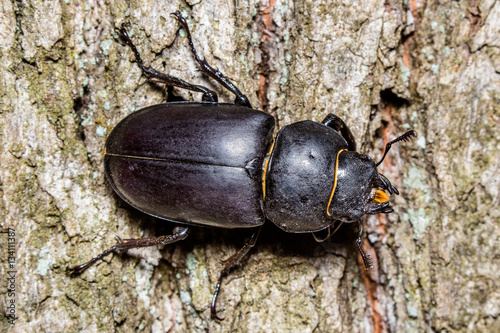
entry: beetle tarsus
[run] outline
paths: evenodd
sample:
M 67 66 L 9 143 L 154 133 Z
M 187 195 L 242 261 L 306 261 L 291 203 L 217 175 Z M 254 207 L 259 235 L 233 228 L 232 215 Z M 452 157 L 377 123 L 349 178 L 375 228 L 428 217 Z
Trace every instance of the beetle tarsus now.
M 197 92 L 201 92 L 203 101 L 213 102 L 217 102 L 218 100 L 217 94 L 213 91 L 203 86 L 191 84 L 181 79 L 171 75 L 162 73 L 157 71 L 151 67 L 144 66 L 140 53 L 135 45 L 131 39 L 123 24 L 119 31 L 121 36 L 132 50 L 135 56 L 137 64 L 138 64 L 144 74 L 148 79 L 148 81 L 153 82 L 164 83 L 168 85 L 177 87 Z
M 356 244 L 359 252 L 360 252 L 364 265 L 364 266 L 366 270 L 370 270 L 374 268 L 373 261 L 370 255 L 365 254 L 365 253 L 362 248 L 361 244 L 362 242 L 362 238 L 360 237 L 359 236 L 356 240 Z
M 211 307 L 211 317 L 220 320 L 225 319 L 218 317 L 216 308 L 216 304 L 218 296 L 220 291 L 222 280 L 230 271 L 234 267 L 238 264 L 241 260 L 254 246 L 260 233 L 262 226 L 260 226 L 258 230 L 254 233 L 252 235 L 242 248 L 226 260 L 224 262 L 224 266 L 219 276 L 218 282 L 215 289 L 212 300 Z
M 358 222 L 360 226 L 360 232 L 358 237 L 356 240 L 356 245 L 361 256 L 366 270 L 370 270 L 374 268 L 373 261 L 370 255 L 368 255 L 363 251 L 362 246 L 362 244 L 363 224 L 361 220 L 358 221 Z
M 228 79 L 217 69 L 213 68 L 205 59 L 200 57 L 197 52 L 194 46 L 189 28 L 187 22 L 178 11 L 170 15 L 177 19 L 177 20 L 183 27 L 186 32 L 191 52 L 192 53 L 202 72 L 206 75 L 212 78 L 236 96 L 235 100 L 235 104 L 252 108 L 249 100 L 247 96 L 245 95 Z
M 81 273 L 97 261 L 102 259 L 107 255 L 112 252 L 116 250 L 116 245 L 105 251 L 99 255 L 93 258 L 89 261 L 83 264 L 76 266 L 67 268 L 67 272 L 72 276 L 77 275 Z
M 172 235 L 163 236 L 151 238 L 131 239 L 126 239 L 124 240 L 117 236 L 116 236 L 118 243 L 113 246 L 99 255 L 93 258 L 89 261 L 83 264 L 76 266 L 67 268 L 68 273 L 71 275 L 77 275 L 81 273 L 97 261 L 103 259 L 104 257 L 112 252 L 121 252 L 135 248 L 170 244 L 185 239 L 189 233 L 189 227 L 179 226 L 174 228 Z
M 211 306 L 211 317 L 212 319 L 216 319 L 221 321 L 225 319 L 226 318 L 222 318 L 217 315 L 216 304 L 222 281 L 224 275 L 220 274 L 218 281 L 215 291 L 213 295 Z

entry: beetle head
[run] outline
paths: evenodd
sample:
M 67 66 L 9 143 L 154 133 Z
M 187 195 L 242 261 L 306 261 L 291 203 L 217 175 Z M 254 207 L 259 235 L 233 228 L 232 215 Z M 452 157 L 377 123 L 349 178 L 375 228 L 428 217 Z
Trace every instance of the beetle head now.
M 338 154 L 335 177 L 334 191 L 327 208 L 328 215 L 343 222 L 358 222 L 360 226 L 360 233 L 356 243 L 366 269 L 373 269 L 373 263 L 370 256 L 364 253 L 361 245 L 362 241 L 363 224 L 361 219 L 363 215 L 368 214 L 389 213 L 394 211 L 390 205 L 389 195 L 394 193 L 399 194 L 398 190 L 392 185 L 388 179 L 377 171 L 377 168 L 383 161 L 392 144 L 401 141 L 407 141 L 417 136 L 416 132 L 411 130 L 387 144 L 382 159 L 376 164 L 369 156 L 352 151 L 342 151 Z M 328 238 L 330 235 L 330 229 L 328 229 Z
M 338 158 L 338 166 L 336 175 L 337 179 L 337 186 L 329 208 L 330 215 L 345 222 L 357 222 L 364 214 L 373 214 L 392 211 L 392 209 L 389 205 L 389 195 L 385 192 L 393 193 L 397 193 L 397 191 L 384 176 L 378 173 L 375 163 L 369 156 L 352 151 L 345 151 L 340 154 Z
M 372 189 L 370 195 L 366 213 L 370 214 L 385 213 L 393 212 L 393 208 L 389 206 L 389 198 L 386 191 L 390 194 L 394 193 L 398 195 L 399 193 L 396 187 L 395 188 L 384 175 L 377 173 L 377 176 L 372 179 Z M 410 130 L 399 137 L 387 143 L 383 156 L 379 162 L 374 166 L 377 167 L 382 163 L 393 144 L 402 141 L 409 141 L 417 136 L 416 131 Z
M 376 164 L 369 156 L 352 151 L 345 151 L 339 154 L 338 159 L 338 166 L 336 174 L 337 180 L 337 184 L 331 204 L 329 206 L 329 214 L 334 217 L 339 219 L 344 222 L 358 222 L 363 215 L 368 214 L 388 213 L 393 212 L 390 202 L 389 195 L 400 193 L 383 174 L 378 173 L 377 168 L 382 162 L 393 143 L 400 141 L 407 141 L 416 136 L 416 132 L 412 130 L 407 132 L 401 136 L 387 144 L 384 155 L 380 161 Z

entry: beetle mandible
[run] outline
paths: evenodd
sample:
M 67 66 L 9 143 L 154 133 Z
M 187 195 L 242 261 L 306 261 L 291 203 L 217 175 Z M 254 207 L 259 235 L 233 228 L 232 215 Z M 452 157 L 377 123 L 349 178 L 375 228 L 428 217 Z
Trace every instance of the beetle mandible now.
M 172 14 L 185 29 L 191 51 L 202 72 L 212 78 L 236 96 L 234 104 L 219 103 L 215 92 L 203 86 L 192 84 L 144 65 L 140 54 L 123 26 L 118 32 L 132 50 L 139 66 L 149 80 L 202 93 L 202 102 L 174 102 L 150 106 L 130 114 L 115 127 L 107 138 L 104 155 L 105 174 L 111 186 L 124 201 L 140 211 L 160 219 L 183 224 L 174 228 L 172 235 L 151 238 L 123 240 L 86 263 L 68 269 L 73 273 L 79 273 L 111 252 L 156 245 L 173 243 L 187 238 L 190 224 L 224 228 L 257 228 L 255 232 L 239 251 L 225 261 L 212 299 L 211 316 L 217 319 L 216 302 L 223 277 L 242 259 L 255 244 L 262 225 L 267 218 L 284 231 L 291 233 L 312 233 L 317 241 L 324 241 L 343 223 L 359 223 L 360 231 L 356 244 L 367 270 L 372 268 L 372 260 L 361 248 L 362 215 L 393 212 L 388 194 L 399 194 L 398 190 L 377 169 L 394 143 L 416 137 L 416 132 L 411 130 L 387 144 L 382 158 L 377 164 L 368 156 L 357 152 L 354 136 L 343 120 L 330 113 L 321 123 L 307 120 L 285 126 L 273 137 L 275 119 L 266 113 L 253 109 L 248 98 L 218 70 L 197 55 L 186 20 L 177 12 Z M 327 236 L 320 240 L 318 233 L 327 231 Z

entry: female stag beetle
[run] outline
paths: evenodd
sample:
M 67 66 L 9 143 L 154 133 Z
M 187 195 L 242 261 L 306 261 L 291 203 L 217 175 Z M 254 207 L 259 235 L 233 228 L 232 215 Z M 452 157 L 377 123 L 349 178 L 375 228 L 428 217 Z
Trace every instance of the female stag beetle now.
M 111 252 L 162 244 L 168 244 L 187 238 L 190 224 L 225 228 L 242 228 L 259 227 L 242 248 L 225 262 L 212 299 L 211 314 L 216 319 L 216 302 L 222 279 L 254 245 L 262 226 L 267 218 L 284 231 L 292 233 L 312 233 L 318 242 L 327 239 L 336 223 L 360 223 L 360 233 L 356 243 L 366 268 L 372 268 L 371 258 L 362 251 L 361 242 L 363 214 L 392 213 L 388 194 L 399 194 L 397 189 L 377 170 L 393 143 L 415 137 L 417 132 L 411 130 L 387 144 L 382 158 L 377 164 L 368 156 L 358 153 L 353 135 L 342 119 L 330 113 L 321 123 L 306 120 L 282 127 L 273 141 L 274 117 L 253 109 L 247 97 L 219 71 L 198 56 L 186 21 L 178 12 L 173 15 L 185 29 L 192 53 L 202 72 L 211 77 L 236 96 L 234 104 L 218 103 L 217 94 L 206 87 L 192 84 L 144 65 L 141 56 L 124 27 L 119 30 L 121 36 L 134 52 L 137 63 L 149 80 L 202 93 L 202 102 L 179 102 L 154 105 L 130 114 L 113 129 L 106 141 L 104 157 L 105 174 L 111 186 L 122 199 L 138 210 L 161 219 L 183 224 L 174 228 L 172 235 L 153 238 L 120 240 L 117 244 L 88 262 L 70 269 L 74 273 L 78 273 Z M 319 239 L 319 231 L 327 232 L 327 238 Z

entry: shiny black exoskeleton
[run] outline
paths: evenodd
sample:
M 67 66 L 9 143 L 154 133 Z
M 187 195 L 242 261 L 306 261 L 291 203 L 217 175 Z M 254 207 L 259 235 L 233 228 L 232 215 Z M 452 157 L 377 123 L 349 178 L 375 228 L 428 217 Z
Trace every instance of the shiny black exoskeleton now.
M 105 173 L 112 187 L 121 198 L 140 211 L 159 218 L 182 224 L 174 228 L 172 235 L 143 239 L 131 239 L 122 241 L 85 264 L 71 268 L 72 273 L 78 273 L 110 252 L 160 244 L 169 244 L 187 237 L 190 224 L 226 228 L 244 228 L 259 227 L 242 249 L 225 262 L 212 301 L 212 316 L 216 318 L 216 301 L 222 279 L 255 244 L 261 226 L 268 219 L 284 231 L 292 233 L 312 233 L 319 242 L 332 235 L 331 229 L 342 223 L 361 223 L 362 215 L 392 212 L 386 192 L 399 194 L 397 190 L 377 169 L 393 143 L 416 136 L 413 130 L 387 144 L 382 160 L 377 165 L 370 157 L 356 152 L 355 140 L 346 124 L 337 116 L 330 114 L 320 123 L 308 120 L 282 127 L 273 141 L 275 119 L 266 113 L 252 109 L 249 100 L 224 75 L 198 56 L 193 44 L 187 23 L 178 12 L 174 16 L 186 30 L 191 50 L 203 73 L 213 78 L 236 96 L 235 104 L 218 103 L 216 93 L 205 87 L 191 84 L 143 65 L 140 54 L 124 28 L 119 29 L 121 36 L 132 49 L 138 64 L 149 80 L 202 93 L 202 102 L 182 102 L 154 105 L 135 112 L 124 119 L 116 126 L 107 138 L 104 157 Z M 367 268 L 372 266 L 369 256 L 363 253 L 360 236 L 356 243 Z M 327 237 L 319 240 L 319 231 L 327 232 Z

